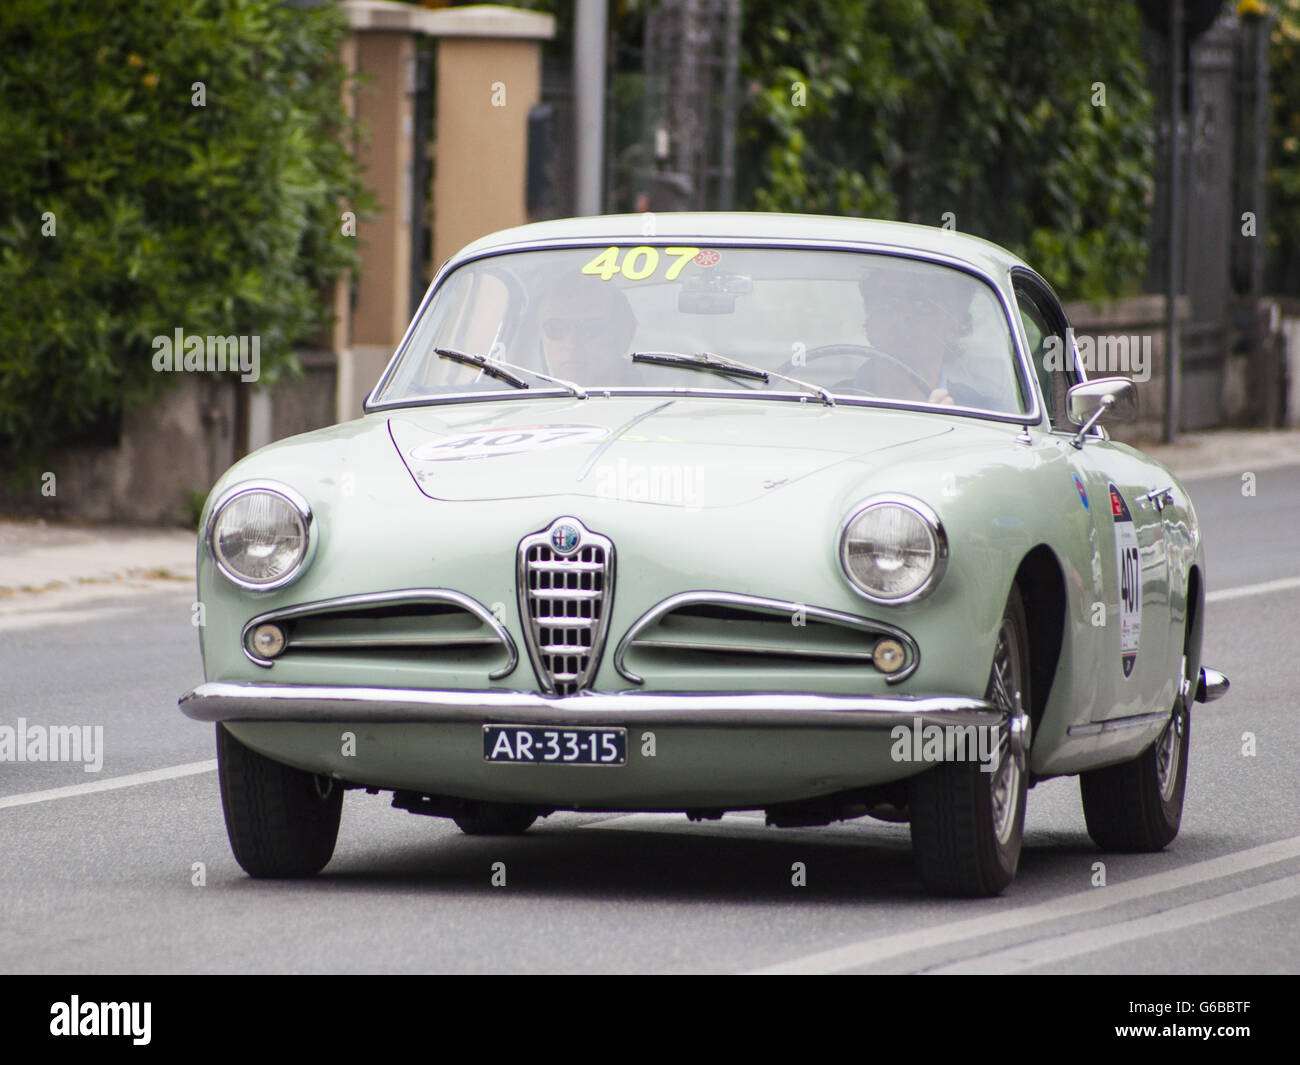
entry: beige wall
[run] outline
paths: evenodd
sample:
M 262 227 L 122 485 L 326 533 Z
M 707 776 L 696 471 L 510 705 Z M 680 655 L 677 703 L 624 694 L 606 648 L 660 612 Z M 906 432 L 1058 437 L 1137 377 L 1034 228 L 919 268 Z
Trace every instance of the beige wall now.
M 527 115 L 540 98 L 540 49 L 536 40 L 443 37 L 438 44 L 436 152 L 434 166 L 433 223 L 433 259 L 435 267 L 470 241 L 493 231 L 528 221 L 525 206 Z
M 356 115 L 364 130 L 357 157 L 365 168 L 365 181 L 381 208 L 376 217 L 357 221 L 362 263 L 349 316 L 343 290 L 335 294 L 341 325 L 331 340 L 338 359 L 336 417 L 342 421 L 359 415 L 365 394 L 375 384 L 409 324 L 412 197 L 422 190 L 413 189 L 414 106 L 413 83 L 416 40 L 423 35 L 438 40 L 432 230 L 434 266 L 475 237 L 526 221 L 525 204 L 527 113 L 540 97 L 540 45 L 554 34 L 553 17 L 491 4 L 433 10 L 379 0 L 346 0 L 340 5 L 354 30 L 341 58 L 362 77 L 355 94 Z M 493 106 L 494 82 L 504 90 L 504 106 Z
M 357 109 L 364 132 L 358 155 L 365 170 L 365 182 L 376 194 L 383 208 L 376 217 L 358 225 L 358 236 L 364 243 L 364 261 L 353 320 L 354 344 L 395 344 L 405 330 L 409 317 L 410 225 L 413 101 L 407 87 L 414 56 L 414 38 L 408 33 L 368 32 L 357 35 L 358 68 L 364 79 L 357 93 Z

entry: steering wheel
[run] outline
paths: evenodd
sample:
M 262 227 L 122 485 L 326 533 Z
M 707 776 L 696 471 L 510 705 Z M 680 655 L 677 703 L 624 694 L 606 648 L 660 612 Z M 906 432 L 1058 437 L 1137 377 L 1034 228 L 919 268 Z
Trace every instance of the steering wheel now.
M 869 345 L 852 343 L 838 343 L 819 346 L 806 352 L 804 358 L 805 362 L 838 355 L 853 355 L 870 360 L 884 361 L 900 370 L 912 381 L 916 384 L 923 397 L 928 399 L 934 387 L 912 368 L 898 358 L 882 350 Z M 781 367 L 779 372 L 798 369 L 792 360 L 788 360 Z M 866 389 L 855 389 L 870 394 Z

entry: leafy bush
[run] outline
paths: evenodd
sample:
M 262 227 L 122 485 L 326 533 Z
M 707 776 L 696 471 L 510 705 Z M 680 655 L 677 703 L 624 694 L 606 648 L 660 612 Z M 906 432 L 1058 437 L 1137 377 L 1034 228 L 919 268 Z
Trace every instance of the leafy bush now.
M 1068 297 L 1101 298 L 1136 286 L 1143 276 L 1153 183 L 1153 106 L 1140 57 L 1140 24 L 1136 5 L 1097 0 L 836 0 L 745 0 L 742 75 L 749 91 L 741 121 L 740 174 L 748 177 L 740 199 L 762 209 L 884 217 L 940 225 L 949 211 L 956 229 L 993 239 L 1026 257 Z
M 1275 0 L 1271 5 L 1274 20 L 1271 32 L 1270 79 L 1272 126 L 1270 133 L 1269 212 L 1267 216 L 1268 286 L 1270 291 L 1289 296 L 1300 295 L 1300 134 L 1300 0 Z M 1259 5 L 1251 5 L 1251 13 Z
M 336 57 L 346 23 L 334 5 L 291 5 L 272 0 L 133 0 L 128 4 L 51 4 L 46 0 L 6 0 L 0 8 L 0 399 L 0 465 L 32 460 L 63 439 L 153 398 L 170 376 L 154 372 L 152 338 L 182 328 L 186 334 L 260 336 L 263 379 L 295 370 L 292 345 L 320 332 L 331 310 L 322 288 L 355 262 L 354 239 L 341 234 L 340 213 L 358 202 L 360 179 L 345 146 L 351 132 L 342 102 L 344 72 Z

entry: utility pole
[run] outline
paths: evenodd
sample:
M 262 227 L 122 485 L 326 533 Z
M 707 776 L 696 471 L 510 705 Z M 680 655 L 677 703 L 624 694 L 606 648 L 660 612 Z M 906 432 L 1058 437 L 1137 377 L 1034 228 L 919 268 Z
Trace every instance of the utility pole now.
M 575 141 L 575 215 L 599 215 L 602 210 L 602 164 L 604 155 L 606 46 L 607 34 L 607 0 L 576 0 L 573 57 L 573 78 Z
M 1168 37 L 1169 93 L 1169 130 L 1168 143 L 1169 161 L 1169 221 L 1167 297 L 1166 375 L 1165 379 L 1163 441 L 1167 444 L 1174 442 L 1179 426 L 1179 410 L 1181 402 L 1181 352 L 1177 308 L 1181 270 L 1183 224 L 1181 149 L 1183 57 L 1185 23 L 1184 0 L 1171 0 L 1171 19 Z

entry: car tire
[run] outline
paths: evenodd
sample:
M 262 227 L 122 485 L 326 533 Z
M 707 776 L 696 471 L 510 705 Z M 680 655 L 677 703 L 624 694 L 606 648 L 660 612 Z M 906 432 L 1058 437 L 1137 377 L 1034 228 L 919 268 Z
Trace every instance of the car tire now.
M 244 746 L 221 724 L 216 725 L 219 781 L 228 835 L 237 862 L 250 876 L 262 878 L 300 878 L 315 875 L 330 861 L 336 843 L 341 814 L 343 788 L 337 781 L 276 762 Z
M 1178 835 L 1183 808 L 1190 746 L 1189 684 L 1186 657 L 1183 658 L 1181 683 L 1170 716 L 1160 736 L 1136 758 L 1125 763 L 1080 773 L 1080 792 L 1088 834 L 1102 850 L 1135 853 L 1160 851 Z
M 1029 723 L 1024 707 L 1031 705 L 1027 619 L 1019 589 L 1013 586 L 1002 616 L 985 697 L 1009 712 L 998 739 L 999 759 L 995 771 L 985 772 L 979 760 L 945 761 L 910 780 L 911 827 L 914 855 L 923 884 L 935 894 L 976 897 L 997 895 L 1011 882 L 1017 871 L 1022 844 L 1027 791 Z
M 468 805 L 464 812 L 456 815 L 453 819 L 462 832 L 470 835 L 501 836 L 523 834 L 537 819 L 537 813 L 528 808 L 497 803 L 478 802 Z

